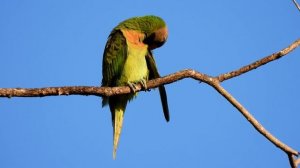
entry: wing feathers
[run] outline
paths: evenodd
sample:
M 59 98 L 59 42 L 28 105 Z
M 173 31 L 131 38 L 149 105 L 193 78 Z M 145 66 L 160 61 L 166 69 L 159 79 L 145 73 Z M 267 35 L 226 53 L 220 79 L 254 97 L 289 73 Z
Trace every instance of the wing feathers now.
M 103 57 L 102 70 L 103 77 L 102 82 L 102 86 L 108 86 L 108 87 L 112 86 L 116 86 L 116 82 L 119 78 L 121 74 L 121 72 L 124 66 L 126 58 L 127 58 L 127 45 L 126 40 L 121 31 L 119 30 L 115 30 L 111 32 L 111 33 L 106 44 Z M 102 106 L 106 106 L 108 102 L 107 97 L 103 97 Z

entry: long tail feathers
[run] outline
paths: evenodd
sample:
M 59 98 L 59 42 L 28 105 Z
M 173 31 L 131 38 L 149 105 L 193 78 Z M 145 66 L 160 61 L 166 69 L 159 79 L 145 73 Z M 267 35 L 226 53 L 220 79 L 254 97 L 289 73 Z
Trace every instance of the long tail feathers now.
M 166 91 L 164 85 L 160 85 L 162 86 L 159 86 L 159 91 L 162 105 L 163 109 L 163 111 L 166 121 L 169 122 L 170 118 L 168 104 Z
M 113 159 L 116 159 L 116 153 L 118 145 L 119 139 L 121 133 L 122 127 L 123 122 L 124 110 L 120 109 L 116 109 L 115 112 L 115 116 L 114 123 L 113 128 L 114 126 L 113 145 Z

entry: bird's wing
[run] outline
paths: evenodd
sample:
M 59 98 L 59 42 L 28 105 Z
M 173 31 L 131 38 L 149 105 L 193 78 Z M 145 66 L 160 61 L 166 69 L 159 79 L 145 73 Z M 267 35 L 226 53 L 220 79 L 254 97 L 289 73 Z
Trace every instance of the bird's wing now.
M 124 36 L 120 30 L 113 30 L 109 36 L 105 48 L 103 56 L 102 74 L 103 76 L 102 82 L 102 86 L 108 86 L 106 87 L 116 86 L 117 79 L 119 79 L 127 57 L 127 45 L 126 40 Z M 107 97 L 103 97 L 102 106 L 105 106 L 108 102 Z
M 153 55 L 151 51 L 148 51 L 148 54 L 146 56 L 147 65 L 149 70 L 149 80 L 153 79 L 158 78 L 160 77 Z M 164 85 L 160 85 L 162 86 L 159 86 L 159 91 L 164 115 L 167 122 L 171 119 L 170 118 L 168 104 L 166 91 Z

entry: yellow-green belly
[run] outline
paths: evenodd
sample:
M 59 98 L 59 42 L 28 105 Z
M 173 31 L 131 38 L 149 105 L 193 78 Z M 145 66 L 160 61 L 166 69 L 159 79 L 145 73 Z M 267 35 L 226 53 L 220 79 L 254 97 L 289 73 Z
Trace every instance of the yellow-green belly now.
M 139 44 L 139 46 L 132 44 L 128 43 L 128 55 L 124 65 L 124 69 L 123 70 L 120 78 L 118 81 L 118 85 L 125 85 L 129 82 L 131 82 L 132 83 L 141 81 L 142 79 L 147 80 L 148 74 L 148 70 L 146 61 L 145 56 L 147 52 L 147 47 L 146 45 L 140 46 Z

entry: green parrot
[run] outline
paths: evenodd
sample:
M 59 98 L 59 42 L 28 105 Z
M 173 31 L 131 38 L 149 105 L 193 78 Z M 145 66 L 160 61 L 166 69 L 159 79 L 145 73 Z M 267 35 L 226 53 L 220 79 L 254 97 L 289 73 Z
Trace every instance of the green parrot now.
M 126 107 L 128 101 L 132 100 L 137 94 L 135 85 L 139 83 L 143 86 L 143 89 L 147 90 L 146 81 L 160 77 L 153 55 L 152 50 L 161 46 L 164 44 L 168 36 L 168 30 L 165 21 L 159 17 L 150 15 L 151 16 L 135 17 L 125 20 L 115 27 L 110 34 L 104 50 L 102 72 L 103 77 L 102 82 L 102 86 L 106 87 L 123 86 L 129 86 L 133 93 L 106 97 L 102 97 L 102 106 L 109 105 L 112 117 L 113 131 L 113 158 L 115 159 L 118 144 L 123 122 L 123 119 Z M 163 85 L 158 88 L 159 89 L 163 110 L 166 121 L 169 121 L 169 112 L 166 91 Z

